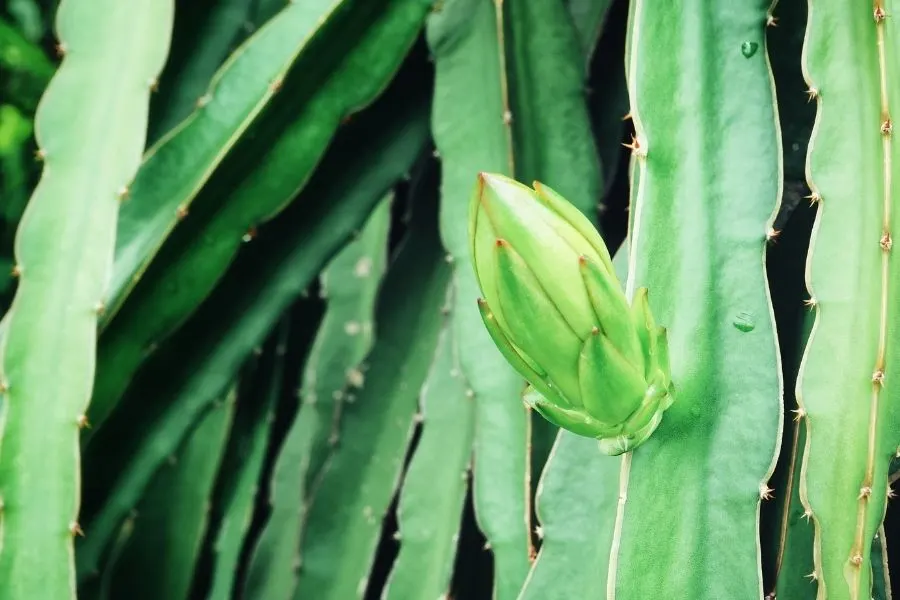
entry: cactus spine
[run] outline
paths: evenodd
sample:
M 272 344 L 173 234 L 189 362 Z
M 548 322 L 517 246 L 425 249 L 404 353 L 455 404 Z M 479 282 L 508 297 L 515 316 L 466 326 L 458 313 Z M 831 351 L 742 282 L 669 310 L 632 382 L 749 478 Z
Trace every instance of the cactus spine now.
M 173 0 L 141 0 L 125 3 L 115 0 L 63 0 L 58 10 L 56 22 L 63 61 L 40 102 L 36 117 L 35 130 L 44 170 L 19 226 L 15 246 L 19 286 L 7 317 L 0 367 L 2 386 L 2 441 L 0 447 L 0 496 L 2 500 L 2 546 L 0 550 L 0 597 L 4 599 L 74 597 L 73 536 L 82 532 L 77 522 L 80 490 L 78 436 L 92 391 L 98 314 L 102 312 L 112 264 L 118 209 L 137 170 L 145 142 L 149 94 L 167 56 L 174 12 Z

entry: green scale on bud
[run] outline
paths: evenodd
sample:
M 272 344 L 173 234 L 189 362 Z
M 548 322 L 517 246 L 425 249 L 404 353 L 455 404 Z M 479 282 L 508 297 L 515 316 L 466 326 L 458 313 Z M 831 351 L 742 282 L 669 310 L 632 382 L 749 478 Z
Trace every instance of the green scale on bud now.
M 505 358 L 529 383 L 524 402 L 553 423 L 577 434 L 598 439 L 603 453 L 617 455 L 632 450 L 648 438 L 655 430 L 673 400 L 666 331 L 654 323 L 645 287 L 638 289 L 630 308 L 613 268 L 609 254 L 598 232 L 583 214 L 555 191 L 536 182 L 533 189 L 502 175 L 481 173 L 470 205 L 469 230 L 471 256 L 483 297 L 477 301 L 487 330 Z

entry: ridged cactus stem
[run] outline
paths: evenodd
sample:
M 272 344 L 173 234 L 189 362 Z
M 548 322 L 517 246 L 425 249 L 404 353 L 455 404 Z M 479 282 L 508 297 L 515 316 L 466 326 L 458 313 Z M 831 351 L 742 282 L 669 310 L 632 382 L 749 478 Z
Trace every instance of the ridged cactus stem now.
M 895 191 L 894 137 L 891 106 L 900 98 L 900 82 L 890 75 L 898 70 L 895 41 L 900 25 L 888 15 L 884 0 L 861 6 L 812 0 L 802 61 L 810 99 L 817 101 L 817 115 L 807 158 L 807 177 L 818 209 L 807 267 L 808 304 L 816 311 L 814 326 L 806 348 L 798 380 L 799 418 L 805 419 L 808 433 L 801 472 L 800 493 L 806 516 L 815 526 L 813 579 L 818 581 L 818 599 L 858 600 L 872 595 L 872 543 L 883 521 L 888 495 L 888 467 L 897 447 L 896 432 L 900 426 L 900 405 L 894 383 L 900 375 L 900 362 L 891 347 L 897 321 L 900 274 L 892 258 Z M 839 440 L 840 454 L 834 451 Z
M 769 1 L 699 2 L 687 0 L 637 0 L 630 2 L 626 67 L 635 138 L 629 145 L 632 151 L 632 194 L 627 298 L 636 298 L 641 288 L 649 289 L 649 305 L 656 322 L 667 329 L 675 401 L 665 413 L 656 432 L 622 459 L 617 517 L 612 543 L 606 597 L 611 600 L 658 598 L 761 598 L 763 594 L 759 533 L 760 504 L 771 497 L 768 481 L 773 471 L 782 426 L 779 352 L 766 275 L 766 251 L 780 200 L 782 173 L 779 121 L 766 48 L 766 25 L 774 21 Z
M 871 491 L 874 484 L 879 413 L 879 405 L 882 400 L 882 391 L 885 385 L 884 376 L 887 341 L 889 289 L 892 241 L 891 230 L 891 208 L 893 192 L 892 179 L 892 123 L 889 106 L 886 57 L 885 22 L 886 14 L 882 0 L 875 0 L 873 14 L 878 54 L 881 147 L 883 160 L 881 175 L 883 179 L 882 226 L 879 244 L 881 251 L 880 261 L 881 281 L 877 351 L 875 368 L 872 376 L 865 472 L 858 501 L 855 536 L 850 558 L 851 596 L 856 589 L 862 591 L 862 555 L 871 545 L 872 534 L 866 535 L 867 513 L 871 510 L 870 503 Z
M 20 223 L 15 242 L 16 273 L 20 281 L 11 309 L 5 318 L 6 330 L 0 350 L 0 380 L 2 387 L 0 422 L 0 529 L 0 600 L 75 598 L 73 535 L 82 534 L 78 520 L 80 485 L 79 430 L 88 424 L 84 415 L 91 395 L 94 375 L 98 314 L 102 312 L 113 259 L 117 213 L 140 163 L 145 143 L 149 96 L 168 54 L 174 11 L 174 0 L 64 0 L 59 6 L 56 22 L 63 61 L 41 100 L 34 123 L 40 157 L 46 166 Z

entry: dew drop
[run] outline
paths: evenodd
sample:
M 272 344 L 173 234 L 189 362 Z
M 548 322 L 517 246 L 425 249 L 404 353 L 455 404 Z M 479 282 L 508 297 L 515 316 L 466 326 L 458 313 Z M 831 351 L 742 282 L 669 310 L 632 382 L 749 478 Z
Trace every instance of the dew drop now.
M 755 327 L 755 323 L 753 314 L 746 311 L 740 311 L 736 316 L 733 322 L 733 326 L 741 332 L 751 332 Z
M 741 52 L 745 58 L 750 58 L 755 55 L 759 46 L 757 42 L 746 41 L 741 44 Z

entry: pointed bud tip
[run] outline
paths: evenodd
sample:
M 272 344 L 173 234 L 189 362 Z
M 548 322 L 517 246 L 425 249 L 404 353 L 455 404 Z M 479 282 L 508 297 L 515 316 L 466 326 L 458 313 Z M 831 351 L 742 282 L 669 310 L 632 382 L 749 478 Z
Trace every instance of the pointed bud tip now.
M 503 176 L 485 171 L 480 171 L 477 175 L 477 179 L 479 184 L 482 188 L 496 181 Z

